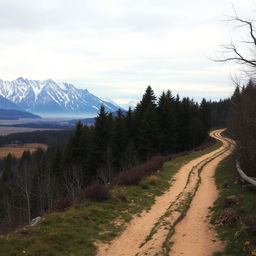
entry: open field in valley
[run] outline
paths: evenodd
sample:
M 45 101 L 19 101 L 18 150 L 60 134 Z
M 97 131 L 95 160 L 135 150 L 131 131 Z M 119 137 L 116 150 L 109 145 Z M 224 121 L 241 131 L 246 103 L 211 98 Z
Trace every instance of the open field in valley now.
M 36 151 L 39 148 L 41 148 L 45 150 L 47 149 L 47 145 L 43 144 L 35 143 L 30 143 L 28 144 L 24 144 L 10 145 L 2 147 L 0 147 L 0 158 L 6 157 L 9 153 L 13 154 L 15 157 L 20 158 L 25 150 L 28 150 L 32 152 Z

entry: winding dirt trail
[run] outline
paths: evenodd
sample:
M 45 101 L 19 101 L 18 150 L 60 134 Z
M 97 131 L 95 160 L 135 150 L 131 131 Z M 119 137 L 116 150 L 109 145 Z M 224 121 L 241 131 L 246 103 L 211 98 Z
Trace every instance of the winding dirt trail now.
M 216 130 L 211 133 L 211 136 L 223 142 L 223 145 L 218 149 L 210 153 L 197 158 L 184 165 L 177 173 L 174 177 L 175 181 L 167 192 L 156 198 L 155 203 L 149 211 L 145 211 L 138 217 L 136 215 L 128 225 L 123 233 L 109 244 L 100 244 L 98 248 L 98 252 L 97 256 L 137 256 L 146 255 L 151 256 L 155 255 L 194 256 L 210 256 L 214 252 L 222 249 L 223 245 L 216 236 L 208 221 L 209 209 L 213 204 L 218 195 L 213 176 L 216 168 L 220 161 L 233 151 L 233 146 L 232 141 L 220 135 L 223 130 Z

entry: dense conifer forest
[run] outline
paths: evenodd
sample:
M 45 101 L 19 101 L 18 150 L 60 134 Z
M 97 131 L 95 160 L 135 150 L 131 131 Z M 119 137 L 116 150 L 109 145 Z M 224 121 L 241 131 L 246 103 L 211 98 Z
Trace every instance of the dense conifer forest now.
M 47 151 L 39 150 L 33 153 L 24 152 L 21 159 L 15 159 L 11 154 L 1 161 L 0 196 L 0 231 L 6 232 L 23 223 L 29 223 L 31 219 L 49 210 L 57 210 L 70 205 L 78 197 L 89 197 L 95 190 L 99 191 L 99 184 L 105 184 L 109 186 L 116 184 L 131 184 L 139 177 L 139 172 L 142 176 L 159 168 L 164 161 L 171 158 L 173 154 L 191 150 L 199 146 L 208 139 L 208 133 L 211 127 L 224 127 L 229 100 L 217 102 L 207 102 L 204 98 L 200 104 L 188 98 L 181 99 L 177 96 L 173 96 L 170 90 L 165 92 L 157 99 L 150 85 L 134 110 L 129 109 L 127 113 L 120 111 L 114 116 L 101 107 L 94 126 L 87 126 L 78 121 L 75 130 L 69 138 L 68 142 L 58 146 L 50 146 Z M 233 97 L 232 103 L 236 101 L 236 94 L 242 94 L 237 91 Z M 243 95 L 249 90 L 256 90 L 249 87 L 243 91 Z M 56 136 L 56 140 L 60 141 L 60 136 Z M 122 183 L 123 179 L 127 181 Z M 0 140 L 4 141 L 4 137 Z
M 256 168 L 255 170 L 256 162 L 256 104 L 256 84 L 252 80 L 245 86 L 241 87 L 237 86 L 231 99 L 230 107 L 228 117 L 228 129 L 231 135 L 236 142 L 237 146 L 237 158 L 241 163 L 242 169 L 246 172 L 248 176 L 256 177 Z

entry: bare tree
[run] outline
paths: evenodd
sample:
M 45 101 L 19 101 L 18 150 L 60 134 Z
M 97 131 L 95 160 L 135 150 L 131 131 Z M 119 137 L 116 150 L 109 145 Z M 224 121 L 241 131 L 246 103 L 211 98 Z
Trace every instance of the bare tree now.
M 246 52 L 242 50 L 241 49 L 238 45 L 239 44 L 231 42 L 230 44 L 222 45 L 223 50 L 221 53 L 222 56 L 215 59 L 213 60 L 216 62 L 223 62 L 221 63 L 230 62 L 234 62 L 241 65 L 245 66 L 250 69 L 246 71 L 253 71 L 255 75 L 256 61 L 256 36 L 255 32 L 254 21 L 249 19 L 243 19 L 238 16 L 236 11 L 234 7 L 234 16 L 230 17 L 228 21 L 236 24 L 235 27 L 236 29 L 241 28 L 245 28 L 248 33 L 248 40 L 244 40 L 240 41 L 241 43 L 241 47 L 245 46 Z
M 81 167 L 73 165 L 64 173 L 64 183 L 67 193 L 73 197 L 75 197 L 75 195 L 77 191 L 82 189 L 82 185 L 83 179 L 82 171 Z
M 22 168 L 18 169 L 15 176 L 16 180 L 16 184 L 20 191 L 20 192 L 23 196 L 26 203 L 27 211 L 27 219 L 29 224 L 31 220 L 31 203 L 32 185 L 33 173 L 31 172 L 29 167 L 26 163 Z

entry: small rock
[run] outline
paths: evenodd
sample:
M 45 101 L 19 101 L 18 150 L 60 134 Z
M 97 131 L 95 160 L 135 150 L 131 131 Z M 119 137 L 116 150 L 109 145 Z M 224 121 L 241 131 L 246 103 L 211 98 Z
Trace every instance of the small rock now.
M 35 226 L 36 225 L 43 220 L 42 217 L 39 216 L 33 219 L 32 220 L 30 224 L 30 226 Z

